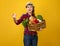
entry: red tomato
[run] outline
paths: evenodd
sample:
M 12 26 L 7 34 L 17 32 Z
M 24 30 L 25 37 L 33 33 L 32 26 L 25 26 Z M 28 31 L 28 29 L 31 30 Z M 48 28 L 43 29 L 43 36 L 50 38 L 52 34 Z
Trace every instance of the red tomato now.
M 37 19 L 34 19 L 33 22 L 35 24 L 39 22 Z

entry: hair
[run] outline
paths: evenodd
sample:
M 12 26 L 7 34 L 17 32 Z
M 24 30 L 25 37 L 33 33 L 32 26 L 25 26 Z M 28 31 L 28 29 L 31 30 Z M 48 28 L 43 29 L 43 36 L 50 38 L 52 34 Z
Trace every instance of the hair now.
M 34 4 L 27 4 L 26 7 L 26 9 L 28 5 L 31 5 L 33 7 L 32 16 L 35 17 L 34 8 L 36 8 L 32 5 Z

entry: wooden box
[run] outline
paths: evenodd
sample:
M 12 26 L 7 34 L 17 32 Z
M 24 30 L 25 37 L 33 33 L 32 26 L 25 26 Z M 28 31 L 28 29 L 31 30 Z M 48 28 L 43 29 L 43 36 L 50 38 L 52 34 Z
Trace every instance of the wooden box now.
M 28 23 L 28 27 L 29 31 L 39 31 L 41 27 L 43 30 L 46 26 L 46 23 L 44 19 L 43 21 L 36 24 L 31 24 L 33 23 L 29 24 Z

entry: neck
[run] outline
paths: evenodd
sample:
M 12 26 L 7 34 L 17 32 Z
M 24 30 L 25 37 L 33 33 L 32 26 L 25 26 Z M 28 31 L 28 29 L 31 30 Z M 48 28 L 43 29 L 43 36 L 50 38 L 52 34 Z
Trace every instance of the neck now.
M 30 15 L 32 15 L 32 13 L 27 13 Z

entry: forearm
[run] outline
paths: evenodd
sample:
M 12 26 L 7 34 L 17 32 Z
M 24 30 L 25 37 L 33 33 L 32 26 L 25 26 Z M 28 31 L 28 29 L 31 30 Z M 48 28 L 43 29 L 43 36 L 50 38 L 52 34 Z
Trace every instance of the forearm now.
M 13 17 L 14 23 L 18 25 L 18 22 L 15 17 L 14 19 Z

